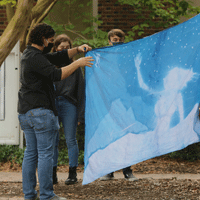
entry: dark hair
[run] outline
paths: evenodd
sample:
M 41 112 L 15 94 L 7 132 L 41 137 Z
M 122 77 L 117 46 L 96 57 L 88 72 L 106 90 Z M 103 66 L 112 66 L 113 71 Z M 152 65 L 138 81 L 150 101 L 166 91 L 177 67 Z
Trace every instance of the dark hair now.
M 121 38 L 122 39 L 126 38 L 125 37 L 125 33 L 120 29 L 113 29 L 109 31 L 108 33 L 108 37 L 109 41 L 111 36 L 112 37 L 115 35 Z
M 28 43 L 30 44 L 34 43 L 32 44 L 38 44 L 36 45 L 42 46 L 43 44 L 43 37 L 47 39 L 48 38 L 50 38 L 54 36 L 55 35 L 55 31 L 53 29 L 50 25 L 43 23 L 41 23 L 37 25 L 31 30 L 29 37 L 29 39 Z
M 60 34 L 62 35 L 58 35 L 54 41 L 54 45 L 52 51 L 55 52 L 58 46 L 63 42 L 69 42 L 70 48 L 70 50 L 73 46 L 72 47 L 72 42 L 70 38 L 65 34 Z

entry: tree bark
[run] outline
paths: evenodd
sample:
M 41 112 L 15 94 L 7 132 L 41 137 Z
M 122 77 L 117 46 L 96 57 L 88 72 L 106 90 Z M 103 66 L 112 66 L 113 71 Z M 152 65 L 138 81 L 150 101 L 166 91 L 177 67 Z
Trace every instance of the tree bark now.
M 33 7 L 34 0 L 18 0 L 17 7 L 16 11 L 5 30 L 0 38 L 0 66 L 1 66 L 3 62 L 9 54 L 19 40 L 22 36 L 26 39 L 26 34 L 28 26 L 30 26 L 31 22 L 35 19 L 36 22 L 43 14 L 46 10 L 51 4 L 55 4 L 58 0 L 38 0 L 36 5 L 34 6 Z M 22 44 L 24 45 L 22 50 L 24 49 L 26 45 Z
M 38 0 L 37 4 L 36 4 L 32 10 L 32 19 L 37 18 L 39 18 L 51 4 L 51 3 L 55 2 L 56 4 L 57 0 Z
M 31 16 L 31 9 L 33 8 L 33 4 L 34 0 L 19 0 L 18 3 L 17 9 L 14 16 L 13 17 L 8 25 L 0 38 L 0 66 L 1 66 L 3 62 L 9 54 L 27 27 L 30 22 Z
M 31 23 L 29 31 L 26 32 L 26 34 L 23 38 L 23 40 L 21 40 L 20 51 L 23 52 L 24 48 L 24 46 L 26 46 L 28 42 L 28 40 L 30 33 L 30 29 L 31 31 L 33 27 L 39 23 L 46 17 L 57 1 L 58 0 L 54 0 L 44 12 L 41 13 L 44 13 L 37 18 L 33 18 L 35 19 L 31 21 L 33 22 Z
M 7 20 L 9 23 L 14 15 L 14 8 L 11 3 L 7 3 L 9 4 L 6 4 L 6 10 Z

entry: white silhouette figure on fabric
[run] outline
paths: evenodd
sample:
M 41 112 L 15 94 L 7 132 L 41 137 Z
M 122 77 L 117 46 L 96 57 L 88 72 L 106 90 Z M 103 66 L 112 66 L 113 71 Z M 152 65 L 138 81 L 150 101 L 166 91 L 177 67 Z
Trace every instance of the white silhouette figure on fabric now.
M 182 121 L 184 119 L 183 98 L 181 92 L 182 89 L 187 86 L 187 83 L 192 80 L 192 79 L 196 73 L 193 73 L 193 69 L 184 69 L 176 67 L 175 67 L 169 71 L 167 75 L 163 80 L 164 86 L 164 90 L 159 92 L 159 94 L 159 97 L 154 109 L 156 116 L 157 123 L 155 130 L 156 132 L 160 134 L 161 132 L 164 133 L 170 129 L 170 123 L 173 115 L 177 110 L 179 114 L 179 121 Z M 154 94 L 158 93 L 157 91 L 154 91 L 145 84 L 142 77 L 140 70 L 140 66 L 142 59 L 140 52 L 135 58 L 135 60 L 134 58 L 136 70 L 137 68 L 138 81 L 141 88 L 149 92 Z

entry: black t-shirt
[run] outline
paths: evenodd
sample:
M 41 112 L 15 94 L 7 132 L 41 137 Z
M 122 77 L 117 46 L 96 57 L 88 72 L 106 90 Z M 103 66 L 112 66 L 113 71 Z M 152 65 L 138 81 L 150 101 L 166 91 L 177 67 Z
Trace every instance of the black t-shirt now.
M 31 46 L 27 46 L 27 49 L 23 53 L 21 60 L 21 75 L 20 77 L 21 87 L 18 94 L 18 111 L 20 114 L 24 114 L 28 111 L 32 109 L 41 107 L 52 110 L 56 116 L 57 112 L 55 106 L 55 93 L 54 89 L 53 82 L 61 80 L 61 69 L 56 68 L 42 53 L 39 49 Z M 48 56 L 54 59 L 69 60 L 67 50 L 59 53 L 55 53 Z

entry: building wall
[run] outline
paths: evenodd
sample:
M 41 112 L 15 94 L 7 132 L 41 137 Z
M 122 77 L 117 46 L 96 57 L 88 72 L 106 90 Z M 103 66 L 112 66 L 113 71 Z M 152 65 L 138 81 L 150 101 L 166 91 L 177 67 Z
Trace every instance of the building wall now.
M 6 11 L 5 7 L 0 6 L 0 34 L 1 36 L 8 23 L 7 22 Z
M 131 30 L 132 27 L 141 23 L 145 20 L 144 19 L 138 18 L 138 14 L 134 11 L 134 7 L 129 5 L 122 5 L 118 3 L 117 4 L 117 0 L 99 0 L 98 3 L 98 14 L 101 15 L 100 20 L 104 21 L 103 22 L 103 24 L 98 28 L 100 29 L 107 32 L 113 29 L 117 28 L 121 29 L 126 33 Z M 154 28 L 152 27 L 145 30 L 145 36 L 150 35 L 163 29 L 161 28 Z M 147 15 L 151 12 L 147 11 L 149 12 L 144 13 L 144 15 Z M 138 38 L 137 36 L 133 39 L 137 39 Z
M 128 5 L 121 5 L 117 4 L 117 0 L 93 0 L 93 5 L 95 1 L 97 5 L 97 7 L 96 14 L 100 14 L 101 15 L 100 20 L 102 20 L 103 24 L 97 28 L 107 32 L 111 29 L 115 28 L 119 28 L 123 30 L 126 33 L 131 30 L 132 27 L 142 22 L 142 19 L 138 19 L 133 7 Z M 7 25 L 6 11 L 5 7 L 0 7 L 0 35 L 2 34 Z M 49 15 L 51 19 L 54 19 L 59 22 L 64 20 L 68 21 L 66 16 L 62 16 L 62 18 L 59 14 L 59 11 L 62 6 L 64 6 L 61 2 L 60 4 L 56 4 L 55 8 L 54 8 L 57 13 L 56 16 L 53 12 Z M 158 31 L 162 30 L 162 28 L 157 29 L 152 27 L 145 31 L 145 35 L 150 35 Z M 200 6 L 200 1 L 198 0 L 192 0 L 195 6 Z M 76 20 L 72 18 L 71 21 L 72 21 L 79 24 L 80 20 Z M 182 17 L 181 20 L 182 22 L 189 19 Z M 79 26 L 80 28 L 84 28 L 86 27 L 81 27 L 81 23 Z M 72 11 L 73 13 L 73 9 L 77 9 L 72 7 Z M 145 13 L 143 14 L 147 14 L 149 13 Z M 81 8 L 80 11 L 81 13 Z M 70 33 L 69 34 L 71 37 Z
M 100 20 L 102 20 L 103 24 L 97 28 L 107 32 L 112 29 L 117 28 L 121 29 L 126 33 L 131 30 L 132 27 L 144 21 L 144 19 L 138 19 L 138 15 L 134 12 L 134 8 L 133 6 L 117 4 L 117 0 L 98 0 L 98 14 L 101 15 Z M 145 34 L 142 37 L 150 35 L 155 33 L 156 32 L 163 30 L 162 26 L 161 28 L 150 27 L 145 30 Z M 191 0 L 193 6 L 200 6 L 200 1 L 198 0 Z M 189 19 L 185 17 L 181 17 L 181 23 Z M 144 12 L 143 14 L 144 16 L 149 14 L 149 12 Z M 136 35 L 134 39 L 138 39 L 140 37 Z

